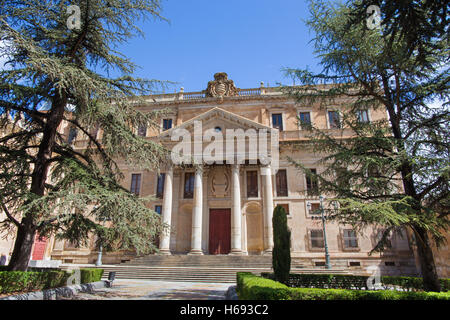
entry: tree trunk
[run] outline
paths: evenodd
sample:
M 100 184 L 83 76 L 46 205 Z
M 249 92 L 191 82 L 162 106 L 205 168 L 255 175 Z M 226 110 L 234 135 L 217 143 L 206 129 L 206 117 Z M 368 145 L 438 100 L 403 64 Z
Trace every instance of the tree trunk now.
M 440 282 L 436 271 L 433 254 L 432 250 L 429 236 L 426 230 L 420 227 L 414 227 L 416 238 L 417 245 L 418 255 L 420 262 L 424 288 L 425 291 L 434 291 L 438 292 L 441 290 Z
M 427 291 L 441 291 L 440 282 L 436 270 L 431 244 L 427 231 L 419 226 L 412 226 L 415 233 L 417 245 L 418 255 L 420 262 L 424 288 Z M 421 209 L 420 204 L 423 200 L 418 197 L 416 190 L 416 186 L 413 177 L 413 167 L 410 159 L 406 158 L 399 168 L 401 175 L 405 194 L 412 197 L 416 203 L 413 206 L 418 215 L 421 214 Z M 397 141 L 396 145 L 400 154 L 408 154 L 405 147 L 400 124 L 400 114 L 397 114 L 394 107 L 394 105 L 391 100 L 388 106 L 386 105 L 390 120 L 393 136 Z M 384 76 L 383 81 L 385 88 L 388 88 L 388 78 Z
M 65 96 L 61 97 L 59 95 L 53 99 L 52 108 L 47 121 L 44 127 L 43 134 L 36 157 L 30 187 L 30 191 L 36 195 L 41 197 L 45 195 L 45 183 L 47 179 L 50 166 L 50 161 L 55 143 L 56 139 L 57 130 L 62 121 L 65 107 L 67 103 L 67 99 Z M 25 271 L 27 270 L 35 235 L 37 230 L 38 221 L 34 218 L 36 212 L 38 213 L 41 208 L 35 208 L 35 210 L 31 210 L 32 214 L 24 216 L 18 228 L 17 235 L 12 256 L 7 270 Z
M 31 255 L 34 240 L 36 232 L 35 228 L 31 226 L 29 221 L 25 217 L 22 222 L 17 231 L 17 235 L 11 259 L 8 265 L 8 271 L 27 271 L 28 265 Z

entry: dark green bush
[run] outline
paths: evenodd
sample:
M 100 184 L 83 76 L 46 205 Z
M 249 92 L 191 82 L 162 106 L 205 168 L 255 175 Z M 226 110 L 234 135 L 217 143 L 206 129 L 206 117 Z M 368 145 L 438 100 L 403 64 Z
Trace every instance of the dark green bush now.
M 41 290 L 63 286 L 65 285 L 70 275 L 70 274 L 64 271 L 33 272 L 13 271 L 2 271 L 0 274 L 0 293 L 6 293 Z
M 100 281 L 103 275 L 104 271 L 103 269 L 93 268 L 81 268 L 80 271 L 80 278 L 81 283 L 88 283 Z
M 378 290 L 374 291 L 370 290 L 329 289 L 309 288 L 290 288 L 280 283 L 270 279 L 259 277 L 250 273 L 237 273 L 237 290 L 239 299 L 244 300 L 450 300 L 450 292 L 444 292 L 437 293 L 433 292 L 408 292 L 388 290 Z
M 37 291 L 66 286 L 67 282 L 72 273 L 60 270 L 58 271 L 51 271 L 39 272 L 29 271 L 25 272 L 21 271 L 0 271 L 0 293 L 4 294 L 7 293 L 20 292 Z M 100 281 L 104 271 L 103 269 L 89 268 L 82 268 L 80 271 L 80 283 L 88 283 Z
M 320 274 L 290 274 L 289 279 L 288 286 L 296 288 L 316 288 L 339 289 L 367 289 L 367 282 L 368 276 L 346 275 Z M 423 283 L 422 278 L 412 277 L 388 276 L 381 277 L 382 286 L 398 286 L 408 291 L 423 291 Z M 440 279 L 441 283 L 442 291 L 449 291 L 450 285 L 450 279 Z M 262 276 L 269 279 L 275 280 L 273 273 L 261 273 Z

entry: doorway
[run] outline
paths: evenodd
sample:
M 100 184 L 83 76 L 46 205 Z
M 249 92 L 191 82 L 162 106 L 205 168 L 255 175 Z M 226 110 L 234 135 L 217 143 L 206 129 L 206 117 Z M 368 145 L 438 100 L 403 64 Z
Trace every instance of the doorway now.
M 209 230 L 209 253 L 214 255 L 221 254 L 229 254 L 231 247 L 231 209 L 210 209 Z

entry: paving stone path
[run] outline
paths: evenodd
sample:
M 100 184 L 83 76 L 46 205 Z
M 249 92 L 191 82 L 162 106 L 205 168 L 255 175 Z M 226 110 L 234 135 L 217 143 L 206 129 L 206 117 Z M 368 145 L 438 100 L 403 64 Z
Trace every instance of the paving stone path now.
M 224 300 L 227 289 L 233 284 L 217 283 L 203 283 L 181 282 L 147 281 L 149 280 L 127 280 L 121 279 L 115 280 L 112 288 L 104 288 L 95 290 L 93 294 L 85 293 L 80 293 L 74 296 L 71 300 L 159 300 Z

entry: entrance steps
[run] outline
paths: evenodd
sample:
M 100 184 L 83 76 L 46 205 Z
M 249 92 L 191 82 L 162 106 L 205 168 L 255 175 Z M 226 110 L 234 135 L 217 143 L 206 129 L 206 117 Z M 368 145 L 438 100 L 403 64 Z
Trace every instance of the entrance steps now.
M 116 272 L 116 279 L 131 279 L 190 282 L 229 283 L 236 283 L 236 272 L 251 272 L 257 274 L 264 272 L 273 272 L 272 267 L 272 256 L 253 256 L 209 255 L 198 256 L 190 255 L 172 255 L 168 256 L 160 255 L 149 255 L 140 257 L 119 265 L 104 265 L 101 267 L 105 270 L 103 278 L 106 279 L 109 272 Z M 303 267 L 300 260 L 292 258 L 291 267 L 291 273 L 306 273 L 325 274 L 329 273 L 338 274 L 347 274 L 349 271 L 342 269 L 335 269 L 329 270 L 322 268 Z M 62 268 L 67 269 L 70 265 L 63 265 Z

